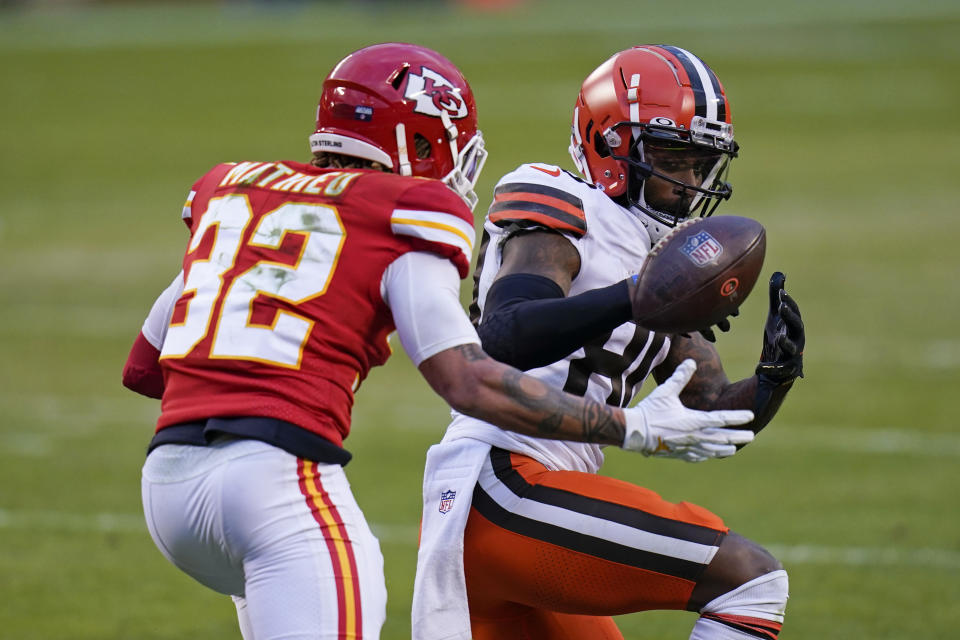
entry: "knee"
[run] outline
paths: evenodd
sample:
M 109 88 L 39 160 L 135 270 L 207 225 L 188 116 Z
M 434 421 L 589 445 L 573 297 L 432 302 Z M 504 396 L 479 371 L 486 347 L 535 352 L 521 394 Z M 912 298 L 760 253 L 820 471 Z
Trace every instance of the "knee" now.
M 761 546 L 731 531 L 725 538 L 694 590 L 688 605 L 689 610 L 698 611 L 708 603 L 723 595 L 731 592 L 755 579 L 778 572 L 782 572 L 786 576 L 781 563 L 771 554 Z
M 786 571 L 779 569 L 757 577 L 718 597 L 706 604 L 701 610 L 701 625 L 741 629 L 745 627 L 765 637 L 776 638 L 782 628 L 789 591 L 788 579 Z
M 783 567 L 780 561 L 763 547 L 750 540 L 731 533 L 726 542 L 731 543 L 722 545 L 717 555 L 724 556 L 720 560 L 726 569 L 727 579 L 730 589 L 758 577 L 776 571 L 782 571 Z
M 782 626 L 789 592 L 788 577 L 780 562 L 771 554 L 756 543 L 731 532 L 724 540 L 694 591 L 688 608 L 700 612 L 701 617 L 697 624 L 700 629 L 691 638 L 719 637 L 725 627 L 741 632 L 746 628 L 749 634 L 776 639 Z
M 705 605 L 701 611 L 703 613 L 722 613 L 758 616 L 762 614 L 770 614 L 782 619 L 789 594 L 789 585 L 787 571 L 779 569 L 757 577 L 716 598 Z

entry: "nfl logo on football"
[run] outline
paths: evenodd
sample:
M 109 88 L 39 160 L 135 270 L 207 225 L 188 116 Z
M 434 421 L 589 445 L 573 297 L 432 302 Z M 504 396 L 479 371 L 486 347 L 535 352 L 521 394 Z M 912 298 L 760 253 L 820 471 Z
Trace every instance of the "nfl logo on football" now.
M 456 491 L 449 490 L 441 493 L 441 498 L 439 508 L 440 513 L 447 513 L 452 509 L 454 500 L 456 495 Z
M 686 255 L 698 266 L 703 266 L 717 259 L 723 251 L 722 245 L 713 237 L 704 230 L 687 238 L 681 248 L 682 252 Z

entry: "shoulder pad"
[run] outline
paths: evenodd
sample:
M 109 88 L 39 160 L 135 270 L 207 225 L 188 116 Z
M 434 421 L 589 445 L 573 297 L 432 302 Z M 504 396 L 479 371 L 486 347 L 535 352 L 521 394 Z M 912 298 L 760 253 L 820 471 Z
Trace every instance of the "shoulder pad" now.
M 446 185 L 436 180 L 419 181 L 412 189 L 406 190 L 392 208 L 390 216 L 390 228 L 394 235 L 405 238 L 413 250 L 431 251 L 449 259 L 458 269 L 462 279 L 468 275 L 475 239 L 475 231 L 471 212 L 461 198 Z
M 493 202 L 488 212 L 488 219 L 499 227 L 511 226 L 530 227 L 539 226 L 581 237 L 587 232 L 583 201 L 572 191 L 584 185 L 572 181 L 576 178 L 558 167 L 547 165 L 531 164 L 525 165 L 504 177 L 495 189 Z
M 264 163 L 242 163 L 228 162 L 218 164 L 211 168 L 207 172 L 194 182 L 188 194 L 181 211 L 181 218 L 188 229 L 192 229 L 194 221 L 193 210 L 193 204 L 198 195 L 201 194 L 200 201 L 208 199 L 222 178 L 239 165 L 250 167 Z M 206 206 L 205 202 L 200 209 L 203 210 Z
M 446 212 L 463 220 L 472 228 L 474 223 L 473 213 L 460 196 L 448 186 L 439 180 L 413 176 L 415 177 L 398 177 L 401 181 L 405 181 L 408 186 L 398 198 L 397 206 L 401 208 L 426 209 Z M 391 176 L 394 174 L 382 174 L 381 175 Z

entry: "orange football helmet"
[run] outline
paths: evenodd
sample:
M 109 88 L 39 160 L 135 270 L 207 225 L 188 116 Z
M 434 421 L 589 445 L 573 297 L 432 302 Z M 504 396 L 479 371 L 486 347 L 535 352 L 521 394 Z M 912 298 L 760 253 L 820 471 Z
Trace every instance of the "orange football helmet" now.
M 616 53 L 590 74 L 583 83 L 574 108 L 570 151 L 577 168 L 586 179 L 623 204 L 641 212 L 654 241 L 682 220 L 692 216 L 709 216 L 722 201 L 730 197 L 732 189 L 726 179 L 730 160 L 738 154 L 738 146 L 734 139 L 730 107 L 722 85 L 711 69 L 695 55 L 678 47 L 663 45 L 641 45 Z M 677 196 L 669 205 L 652 203 L 645 187 L 650 180 L 664 180 Z M 670 157 L 685 158 L 695 180 L 688 182 L 674 176 L 656 158 Z

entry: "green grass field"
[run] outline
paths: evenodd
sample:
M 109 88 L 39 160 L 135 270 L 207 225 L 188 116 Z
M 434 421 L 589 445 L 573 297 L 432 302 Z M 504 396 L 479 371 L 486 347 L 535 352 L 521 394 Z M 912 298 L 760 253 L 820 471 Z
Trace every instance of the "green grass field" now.
M 491 156 L 480 185 L 482 213 L 498 176 L 524 161 L 554 162 L 572 169 L 566 149 L 572 105 L 583 76 L 612 53 L 631 44 L 665 42 L 691 48 L 718 72 L 732 102 L 742 154 L 733 167 L 734 197 L 720 211 L 759 218 L 768 228 L 767 272 L 782 269 L 807 323 L 806 371 L 776 420 L 752 446 L 731 460 L 693 466 L 610 451 L 604 472 L 653 488 L 669 499 L 695 501 L 721 514 L 734 529 L 776 551 L 790 572 L 792 593 L 783 640 L 956 638 L 960 627 L 960 440 L 955 401 L 960 390 L 958 150 L 960 146 L 960 5 L 949 0 L 804 2 L 648 3 L 609 0 L 601 7 L 566 1 L 530 3 L 507 14 L 479 14 L 438 4 L 326 3 L 269 12 L 249 6 L 133 7 L 25 13 L 0 11 L 0 523 L 0 637 L 15 639 L 109 639 L 238 638 L 232 604 L 169 567 L 153 546 L 142 522 L 138 473 L 159 405 L 123 390 L 118 379 L 128 348 L 154 298 L 176 272 L 186 236 L 178 212 L 191 183 L 214 163 L 230 160 L 304 159 L 322 77 L 343 54 L 373 42 L 404 39 L 440 49 L 464 70 L 475 91 Z M 385 640 L 408 638 L 423 453 L 444 431 L 447 412 L 400 353 L 359 391 L 348 471 L 358 499 L 382 539 L 390 595 Z M 733 379 L 753 373 L 764 315 L 763 294 L 752 297 L 719 348 Z M 629 639 L 687 638 L 693 614 L 653 612 L 621 617 L 621 628 Z

